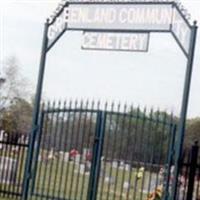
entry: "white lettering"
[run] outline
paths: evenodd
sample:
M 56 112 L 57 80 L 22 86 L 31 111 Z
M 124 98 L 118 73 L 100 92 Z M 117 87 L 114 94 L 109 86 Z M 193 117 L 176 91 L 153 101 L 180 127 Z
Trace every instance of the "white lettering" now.
M 120 33 L 122 34 L 116 33 L 102 33 L 92 32 L 88 32 L 84 34 L 83 45 L 82 44 L 83 49 L 96 49 L 118 50 L 137 51 L 144 51 L 147 49 L 148 43 L 148 34 L 142 33 Z
M 125 5 L 107 5 L 102 4 L 101 6 L 97 5 L 89 4 L 85 5 L 79 4 L 71 4 L 65 8 L 63 13 L 60 14 L 49 28 L 48 33 L 48 38 L 50 42 L 57 38 L 66 27 L 77 29 L 102 29 L 135 30 L 161 30 L 170 31 L 171 29 L 176 36 L 183 48 L 188 52 L 189 46 L 189 42 L 191 31 L 182 17 L 177 11 L 178 10 L 170 5 L 152 5 L 154 4 L 146 5 L 141 4 Z M 146 47 L 145 42 L 147 41 L 146 36 L 142 35 L 142 34 L 125 37 L 125 35 L 121 36 L 101 35 L 99 34 L 96 36 L 91 37 L 86 34 L 85 37 L 87 38 L 83 45 L 91 47 L 94 46 L 100 47 L 102 44 L 102 48 L 133 49 L 141 49 Z
M 119 22 L 123 24 L 127 22 L 127 15 L 126 17 L 127 10 L 124 8 L 122 8 L 120 13 L 119 14 Z

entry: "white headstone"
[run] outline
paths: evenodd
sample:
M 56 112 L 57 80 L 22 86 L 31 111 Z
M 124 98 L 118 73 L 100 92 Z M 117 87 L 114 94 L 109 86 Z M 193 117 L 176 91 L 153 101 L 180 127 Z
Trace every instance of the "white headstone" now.
M 69 161 L 69 154 L 70 153 L 66 152 L 64 154 L 64 161 L 67 162 Z
M 79 164 L 81 159 L 81 155 L 79 154 L 78 153 L 75 157 L 75 163 L 78 164 Z
M 82 157 L 84 158 L 82 158 L 84 163 L 86 160 L 87 154 L 90 153 L 90 149 L 88 148 L 84 148 L 83 151 Z
M 0 142 L 3 141 L 4 135 L 4 131 L 2 130 L 0 130 Z M 3 144 L 0 143 L 0 149 L 3 149 Z
M 115 168 L 119 167 L 118 166 L 118 162 L 117 161 L 113 161 L 112 163 L 112 167 Z
M 114 184 L 115 181 L 113 177 L 108 176 L 106 177 L 105 178 L 105 182 L 110 184 Z
M 124 161 L 120 161 L 120 164 L 119 169 L 122 169 L 123 170 L 125 165 Z
M 130 187 L 130 183 L 127 181 L 126 180 L 123 184 L 123 188 L 125 189 L 129 189 Z
M 85 164 L 80 164 L 79 168 L 80 166 L 80 174 L 82 174 L 82 176 L 85 172 Z
M 124 161 L 120 161 L 120 166 L 124 167 L 124 163 L 125 165 Z
M 42 156 L 43 155 L 39 154 L 38 159 L 40 161 L 42 161 Z
M 131 167 L 130 168 L 130 164 L 126 164 L 125 166 L 125 170 L 128 171 L 130 171 Z
M 86 163 L 86 171 L 90 171 L 91 167 L 91 163 L 92 162 L 88 161 Z
M 12 158 L 6 157 L 0 157 L 0 183 L 5 184 L 10 184 L 15 182 L 16 181 L 17 169 L 17 160 Z

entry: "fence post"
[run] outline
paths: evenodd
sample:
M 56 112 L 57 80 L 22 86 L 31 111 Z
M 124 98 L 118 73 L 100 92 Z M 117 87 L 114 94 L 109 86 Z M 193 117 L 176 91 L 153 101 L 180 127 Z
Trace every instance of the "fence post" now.
M 38 134 L 38 124 L 40 112 L 40 107 L 42 91 L 43 82 L 45 69 L 46 58 L 47 54 L 48 38 L 47 36 L 49 27 L 49 21 L 47 18 L 47 20 L 44 27 L 43 39 L 41 56 L 39 72 L 37 85 L 34 103 L 34 107 L 32 121 L 32 128 L 31 132 L 29 136 L 29 145 L 27 153 L 27 155 L 25 163 L 25 167 L 22 192 L 22 200 L 27 200 L 28 198 L 29 191 L 30 181 L 32 177 L 31 176 L 32 163 L 34 152 L 35 139 L 37 134 Z
M 170 137 L 170 142 L 168 156 L 168 160 L 167 162 L 168 166 L 166 178 L 165 192 L 164 197 L 163 199 L 165 200 L 169 199 L 170 196 L 169 191 L 170 178 L 171 174 L 171 168 L 173 161 L 174 154 L 175 152 L 174 147 L 175 139 L 177 128 L 177 127 L 175 123 L 172 128 L 171 134 Z
M 199 148 L 198 143 L 199 142 L 194 142 L 196 143 L 192 146 L 191 153 L 191 159 L 189 164 L 190 164 L 189 180 L 188 183 L 187 200 L 192 200 L 194 188 L 195 178 L 197 165 L 198 153 Z

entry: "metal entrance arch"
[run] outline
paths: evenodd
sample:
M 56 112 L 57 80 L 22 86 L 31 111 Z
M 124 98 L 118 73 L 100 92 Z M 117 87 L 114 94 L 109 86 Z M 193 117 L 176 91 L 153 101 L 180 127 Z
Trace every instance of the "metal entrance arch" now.
M 40 127 L 36 141 L 37 146 L 33 166 L 33 177 L 31 183 L 31 192 L 30 199 L 40 198 L 49 199 L 97 199 L 101 200 L 105 199 L 109 200 L 116 199 L 131 199 L 146 200 L 148 196 L 152 192 L 163 183 L 166 190 L 169 191 L 168 179 L 170 178 L 170 170 L 169 165 L 172 159 L 172 152 L 176 129 L 174 122 L 173 116 L 163 112 L 142 110 L 138 108 L 116 105 L 113 104 L 109 109 L 106 103 L 102 110 L 99 103 L 76 103 L 69 102 L 69 104 L 50 104 L 41 110 Z M 164 195 L 169 195 L 168 192 Z
M 179 161 L 182 149 L 184 137 L 185 129 L 185 124 L 187 113 L 191 79 L 192 75 L 192 71 L 194 56 L 195 46 L 196 40 L 197 28 L 196 21 L 192 24 L 190 23 L 185 14 L 185 9 L 183 8 L 177 3 L 173 1 L 143 1 L 135 0 L 137 1 L 125 2 L 111 2 L 106 1 L 102 2 L 86 2 L 70 1 L 72 2 L 62 1 L 62 2 L 57 9 L 55 15 L 45 23 L 43 42 L 37 88 L 35 102 L 35 107 L 33 117 L 32 131 L 30 135 L 29 147 L 26 165 L 24 182 L 23 199 L 27 199 L 30 183 L 32 176 L 32 160 L 34 153 L 35 142 L 40 124 L 39 123 L 39 113 L 41 100 L 41 96 L 43 84 L 43 80 L 45 69 L 45 65 L 47 53 L 61 37 L 66 31 L 87 31 L 110 32 L 119 32 L 140 33 L 167 32 L 171 33 L 177 43 L 180 47 L 187 59 L 187 67 L 185 75 L 185 81 L 183 94 L 181 111 L 180 120 L 178 126 L 178 135 L 176 143 L 175 162 L 175 180 L 174 182 L 172 198 L 175 199 L 179 169 Z M 162 7 L 167 6 L 171 11 L 171 17 L 167 25 L 162 27 L 151 25 L 153 26 L 148 27 L 148 23 L 142 28 L 141 24 L 138 26 L 125 26 L 121 28 L 115 25 L 109 26 L 99 25 L 97 22 L 97 25 L 93 27 L 94 24 L 89 24 L 89 25 L 85 22 L 73 24 L 73 22 L 67 23 L 63 23 L 63 19 L 69 21 L 66 17 L 63 18 L 63 14 L 65 11 L 68 16 L 69 10 L 65 8 L 82 7 L 87 8 L 94 8 L 96 4 L 100 8 L 102 7 L 118 5 L 118 7 L 128 6 L 135 5 L 136 7 L 140 7 L 144 5 L 152 7 L 157 6 Z M 177 27 L 176 25 L 177 21 L 181 21 L 182 26 L 188 30 L 188 35 L 186 44 L 184 44 L 183 38 L 181 38 L 177 31 Z M 50 36 L 52 32 L 53 30 L 53 35 L 51 38 Z M 173 20 L 175 19 L 176 23 Z

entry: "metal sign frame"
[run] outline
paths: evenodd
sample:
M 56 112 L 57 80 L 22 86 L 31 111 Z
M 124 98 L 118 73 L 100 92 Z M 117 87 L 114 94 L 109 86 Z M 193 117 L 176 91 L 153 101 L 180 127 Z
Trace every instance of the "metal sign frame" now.
M 42 48 L 40 62 L 39 72 L 37 85 L 35 97 L 35 101 L 33 114 L 32 129 L 29 140 L 29 147 L 27 155 L 26 165 L 24 177 L 23 188 L 23 192 L 22 199 L 27 200 L 29 192 L 30 181 L 32 177 L 32 165 L 33 155 L 35 144 L 35 140 L 37 132 L 39 128 L 39 115 L 43 82 L 45 71 L 45 66 L 48 52 L 57 42 L 66 31 L 82 31 L 117 32 L 126 32 L 128 31 L 108 29 L 104 30 L 94 29 L 74 29 L 66 28 L 60 32 L 60 33 L 52 43 L 48 46 L 48 36 L 47 38 L 49 28 L 63 11 L 65 7 L 71 4 L 82 4 L 86 5 L 93 4 L 101 5 L 108 4 L 112 4 L 129 5 L 133 4 L 151 5 L 164 5 L 169 4 L 174 6 L 191 31 L 189 47 L 189 53 L 185 52 L 177 37 L 172 30 L 167 31 L 163 30 L 148 30 L 149 33 L 154 32 L 162 33 L 165 32 L 171 33 L 180 48 L 183 52 L 187 59 L 187 66 L 185 74 L 185 78 L 181 109 L 180 120 L 178 126 L 178 134 L 176 143 L 175 148 L 175 180 L 173 184 L 172 199 L 175 199 L 176 195 L 176 188 L 178 180 L 179 168 L 179 163 L 182 151 L 185 132 L 185 128 L 188 106 L 189 97 L 193 66 L 195 49 L 197 30 L 197 22 L 195 21 L 191 25 L 185 14 L 185 9 L 181 10 L 180 6 L 176 2 L 172 1 L 138 1 L 126 2 L 84 2 L 80 2 L 76 1 L 72 2 L 65 2 L 61 5 L 56 13 L 51 20 L 47 19 L 44 29 Z M 130 30 L 127 32 L 140 32 L 144 32 L 144 30 Z M 165 198 L 168 199 L 167 195 Z

